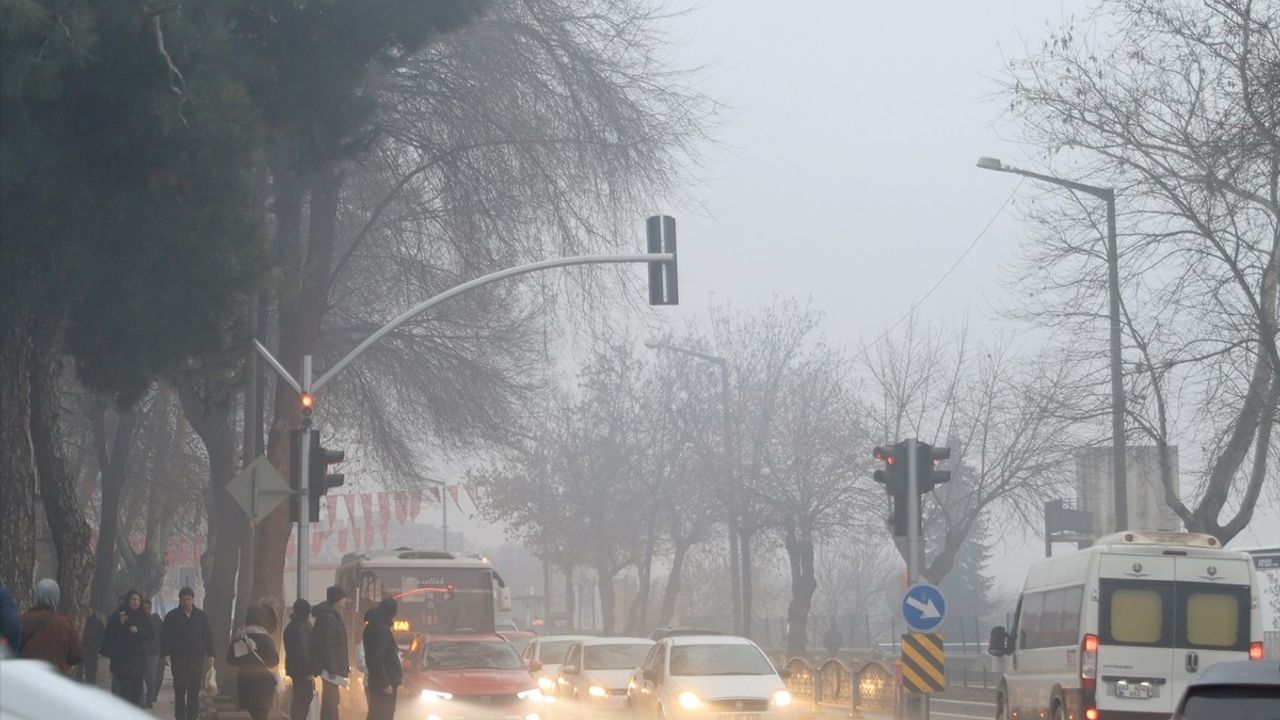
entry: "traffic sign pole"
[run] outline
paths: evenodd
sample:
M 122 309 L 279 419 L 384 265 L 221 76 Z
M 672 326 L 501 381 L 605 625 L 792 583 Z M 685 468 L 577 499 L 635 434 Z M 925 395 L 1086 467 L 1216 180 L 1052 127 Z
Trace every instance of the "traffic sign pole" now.
M 908 475 L 907 492 L 907 523 L 909 584 L 914 585 L 920 581 L 921 560 L 920 517 L 919 471 L 917 457 L 917 439 L 910 437 L 907 441 L 907 471 Z

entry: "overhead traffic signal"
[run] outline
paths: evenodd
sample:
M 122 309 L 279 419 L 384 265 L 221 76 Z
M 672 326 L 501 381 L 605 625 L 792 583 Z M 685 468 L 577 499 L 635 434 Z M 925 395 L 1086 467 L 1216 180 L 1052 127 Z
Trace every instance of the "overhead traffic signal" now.
M 911 483 L 910 473 L 913 468 L 909 461 L 910 443 L 901 442 L 891 446 L 878 446 L 872 451 L 875 459 L 884 463 L 884 468 L 876 470 L 873 476 L 876 482 L 884 485 L 892 503 L 892 513 L 886 520 L 894 536 L 907 536 L 909 527 L 908 496 Z M 915 447 L 916 490 L 919 495 L 930 492 L 938 485 L 950 481 L 950 471 L 936 469 L 938 464 L 950 456 L 950 448 L 936 447 L 917 441 Z M 915 519 L 918 530 L 922 531 L 922 520 L 918 515 Z
M 649 305 L 678 305 L 678 278 L 675 258 L 669 261 L 648 262 L 649 280 Z M 676 253 L 676 234 L 674 217 L 664 216 L 649 216 L 646 224 L 648 253 L 653 254 Z
M 949 482 L 951 475 L 950 470 L 938 470 L 937 466 L 943 460 L 948 459 L 951 453 L 950 448 L 944 447 L 937 447 L 921 442 L 917 442 L 918 491 L 922 493 L 931 492 L 937 485 Z
M 905 493 L 907 486 L 907 457 L 906 446 L 903 442 L 893 446 L 884 447 L 879 446 L 874 448 L 873 455 L 876 460 L 885 463 L 885 467 L 875 471 L 873 477 L 876 482 L 886 486 L 886 491 L 892 495 L 898 493 Z

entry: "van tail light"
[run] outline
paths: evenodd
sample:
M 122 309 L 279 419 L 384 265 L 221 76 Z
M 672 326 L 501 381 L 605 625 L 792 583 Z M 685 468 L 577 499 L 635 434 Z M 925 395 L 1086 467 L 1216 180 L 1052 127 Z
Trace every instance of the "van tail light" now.
M 1260 661 L 1265 659 L 1265 650 L 1263 642 L 1250 642 L 1249 651 L 1249 659 L 1253 661 Z
M 1080 676 L 1082 689 L 1091 690 L 1096 688 L 1099 639 L 1095 634 L 1086 634 L 1081 645 L 1081 653 Z

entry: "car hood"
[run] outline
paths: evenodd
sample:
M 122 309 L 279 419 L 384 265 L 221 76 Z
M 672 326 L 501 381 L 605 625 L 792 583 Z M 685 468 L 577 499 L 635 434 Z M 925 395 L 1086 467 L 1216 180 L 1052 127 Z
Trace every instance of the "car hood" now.
M 785 685 L 779 676 L 772 674 L 768 675 L 702 676 L 673 676 L 668 683 L 674 695 L 687 690 L 694 692 L 705 700 L 725 699 L 770 698 L 776 691 L 785 689 Z
M 489 695 L 512 694 L 534 688 L 536 684 L 531 675 L 525 670 L 504 670 L 475 669 L 471 670 L 429 670 L 419 671 L 416 676 L 418 686 L 450 693 L 456 695 Z
M 583 678 L 588 685 L 596 685 L 610 689 L 623 689 L 627 688 L 632 677 L 633 669 L 612 669 L 610 670 L 588 670 L 583 673 Z

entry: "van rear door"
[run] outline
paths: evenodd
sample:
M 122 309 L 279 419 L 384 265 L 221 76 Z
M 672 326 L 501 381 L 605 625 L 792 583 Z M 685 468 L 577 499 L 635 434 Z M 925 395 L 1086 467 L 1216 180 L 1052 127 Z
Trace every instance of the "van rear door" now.
M 1095 704 L 1105 718 L 1107 710 L 1170 715 L 1178 697 L 1172 690 L 1173 668 L 1173 642 L 1175 619 L 1175 565 L 1173 557 L 1147 554 L 1104 554 L 1099 565 L 1098 630 L 1099 642 Z
M 1247 660 L 1252 631 L 1251 612 L 1251 576 L 1248 561 L 1217 557 L 1187 557 L 1176 558 L 1177 590 L 1174 637 L 1173 682 L 1179 695 L 1188 682 L 1206 668 L 1218 663 Z

